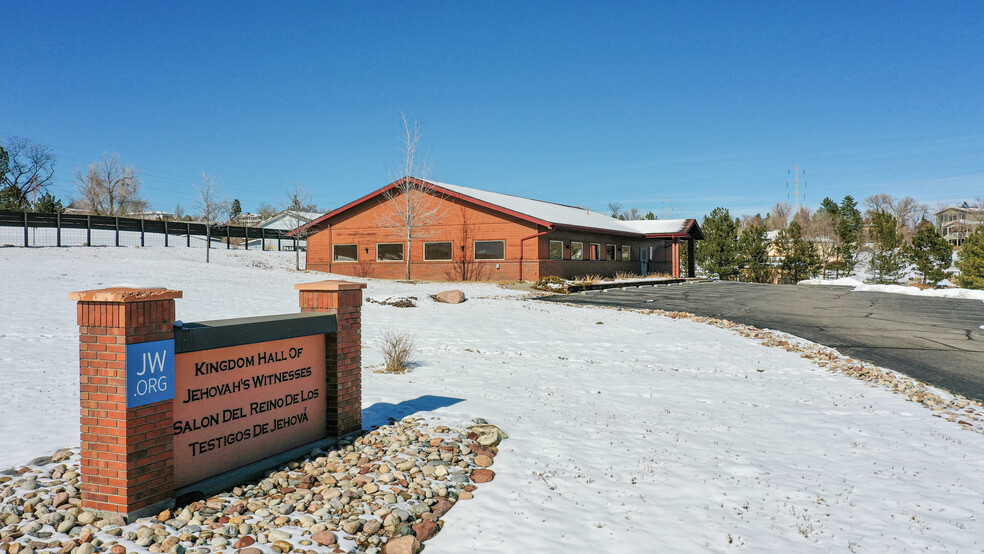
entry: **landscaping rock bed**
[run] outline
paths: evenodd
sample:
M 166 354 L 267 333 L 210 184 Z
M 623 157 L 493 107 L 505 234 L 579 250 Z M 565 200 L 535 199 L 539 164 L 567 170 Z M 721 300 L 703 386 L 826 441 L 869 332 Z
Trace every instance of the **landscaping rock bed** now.
M 421 418 L 407 418 L 343 442 L 333 451 L 313 451 L 309 457 L 271 471 L 265 479 L 128 524 L 119 516 L 103 518 L 82 509 L 78 451 L 66 449 L 0 475 L 0 551 L 15 554 L 42 552 L 73 554 L 145 552 L 208 552 L 234 549 L 243 554 L 302 552 L 353 552 L 369 554 L 415 553 L 444 526 L 441 517 L 459 501 L 470 499 L 477 489 L 476 484 L 491 481 L 495 475 L 491 469 L 500 441 L 508 436 L 497 427 L 477 418 L 466 430 L 428 423 Z

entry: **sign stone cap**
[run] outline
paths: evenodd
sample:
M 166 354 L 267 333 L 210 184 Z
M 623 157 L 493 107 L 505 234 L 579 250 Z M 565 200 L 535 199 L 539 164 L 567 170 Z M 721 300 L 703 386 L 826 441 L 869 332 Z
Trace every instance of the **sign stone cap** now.
M 315 282 L 295 284 L 295 289 L 302 291 L 332 291 L 355 290 L 363 289 L 367 287 L 366 283 L 353 282 L 337 280 L 326 280 Z
M 69 299 L 83 302 L 116 302 L 120 303 L 139 302 L 174 299 L 183 297 L 182 291 L 159 288 L 112 287 L 110 288 L 81 291 L 69 293 Z

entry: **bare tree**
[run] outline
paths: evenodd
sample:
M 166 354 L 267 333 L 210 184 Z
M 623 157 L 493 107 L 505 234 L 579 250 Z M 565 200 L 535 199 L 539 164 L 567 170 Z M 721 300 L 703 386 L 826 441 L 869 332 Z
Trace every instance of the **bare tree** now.
M 0 150 L 5 151 L 3 166 L 0 170 L 0 189 L 8 207 L 16 207 L 20 209 L 27 209 L 35 198 L 45 192 L 53 177 L 55 158 L 48 147 L 20 137 L 9 137 L 4 145 Z
M 119 216 L 128 213 L 145 211 L 147 204 L 140 196 L 140 181 L 135 166 L 121 166 L 118 153 L 105 154 L 102 162 L 93 162 L 84 173 L 81 169 L 76 171 L 76 186 L 79 197 L 76 202 L 80 207 L 98 215 Z
M 793 208 L 789 203 L 783 202 L 777 202 L 768 215 L 765 221 L 767 230 L 776 230 L 783 229 L 788 225 L 790 216 L 792 215 Z
M 296 182 L 293 191 L 287 189 L 285 199 L 282 203 L 284 210 L 290 210 L 298 212 L 318 212 L 320 211 L 316 203 L 312 201 L 312 194 L 302 185 Z
M 806 233 L 812 221 L 812 211 L 809 207 L 804 205 L 800 207 L 799 211 L 795 214 L 793 216 L 792 220 L 799 223 Z
M 832 214 L 826 211 L 817 211 L 813 216 L 803 235 L 813 244 L 819 256 L 822 266 L 823 276 L 826 277 L 828 265 L 837 260 L 835 256 L 840 243 L 837 231 L 837 222 Z
M 904 235 L 911 237 L 917 225 L 928 214 L 928 206 L 919 202 L 911 197 L 896 198 L 888 194 L 876 194 L 865 198 L 865 204 L 868 209 L 869 216 L 876 213 L 887 213 L 895 217 Z
M 750 227 L 755 226 L 765 227 L 765 221 L 760 214 L 751 215 L 743 214 L 740 219 L 741 219 L 741 223 L 740 227 L 742 231 L 743 230 Z
M 424 181 L 429 171 L 428 163 L 418 150 L 420 138 L 420 122 L 416 120 L 411 124 L 401 112 L 404 133 L 401 138 L 404 156 L 397 184 L 383 195 L 385 201 L 390 203 L 392 210 L 380 217 L 379 226 L 399 234 L 404 238 L 406 247 L 404 254 L 406 280 L 411 280 L 411 268 L 410 264 L 412 239 L 427 237 L 426 228 L 439 220 L 442 215 L 441 205 L 432 188 Z
M 879 212 L 888 213 L 892 213 L 892 206 L 895 199 L 890 195 L 882 193 L 868 196 L 864 202 L 868 213 L 875 213 Z
M 900 222 L 903 225 L 908 229 L 914 229 L 918 224 L 928 214 L 928 205 L 919 202 L 913 198 L 907 196 L 894 202 L 892 208 L 892 212 Z
M 267 202 L 263 202 L 258 206 L 257 211 L 258 215 L 260 215 L 262 219 L 267 219 L 278 213 L 278 210 L 274 206 Z
M 474 261 L 474 255 L 466 249 L 473 243 L 476 226 L 468 210 L 463 206 L 458 206 L 460 212 L 461 228 L 458 236 L 460 248 L 456 253 L 453 248 L 451 253 L 452 259 L 449 269 L 445 270 L 445 275 L 449 280 L 468 281 L 478 281 L 487 280 L 490 276 L 491 266 Z
M 623 205 L 622 203 L 613 201 L 608 203 L 608 207 L 610 214 L 612 218 L 619 218 L 620 215 L 622 215 Z
M 219 190 L 214 178 L 202 170 L 202 184 L 195 187 L 198 195 L 196 199 L 195 207 L 200 219 L 206 225 L 206 263 L 210 263 L 211 227 L 221 220 L 222 216 L 229 211 L 229 202 L 220 199 Z

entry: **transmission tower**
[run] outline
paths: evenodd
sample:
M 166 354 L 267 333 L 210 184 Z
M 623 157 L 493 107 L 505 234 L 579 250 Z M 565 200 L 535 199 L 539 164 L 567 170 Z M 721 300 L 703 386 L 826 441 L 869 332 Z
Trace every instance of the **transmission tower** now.
M 799 198 L 801 194 L 805 197 L 805 192 L 799 192 L 801 182 L 805 190 L 807 181 L 800 179 L 800 171 L 804 177 L 805 175 L 805 169 L 798 166 L 798 164 L 792 168 L 787 170 L 787 174 L 793 175 L 794 190 L 793 194 L 795 198 L 795 207 L 794 216 L 799 213 Z M 790 182 L 789 180 L 786 184 L 788 190 Z

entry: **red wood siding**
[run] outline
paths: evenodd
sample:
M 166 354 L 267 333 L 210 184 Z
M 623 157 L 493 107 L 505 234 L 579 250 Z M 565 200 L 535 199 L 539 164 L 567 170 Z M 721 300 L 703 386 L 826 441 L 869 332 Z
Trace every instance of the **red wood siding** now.
M 600 232 L 561 228 L 551 230 L 528 221 L 456 198 L 433 195 L 429 198 L 439 217 L 434 224 L 427 226 L 412 242 L 410 250 L 411 278 L 425 280 L 473 280 L 494 281 L 533 280 L 546 276 L 555 275 L 567 278 L 590 274 L 610 276 L 618 272 L 641 273 L 639 248 L 644 247 L 668 254 L 662 260 L 655 251 L 657 263 L 650 262 L 650 272 L 670 273 L 668 241 Z M 400 201 L 379 196 L 351 206 L 325 221 L 331 225 L 307 237 L 307 269 L 352 276 L 397 279 L 405 278 L 405 261 L 376 262 L 376 244 L 405 243 L 402 232 L 386 227 L 385 222 L 388 214 L 394 213 L 393 202 Z M 473 241 L 505 240 L 505 260 L 474 260 Z M 424 261 L 423 256 L 424 242 L 451 242 L 453 261 Z M 355 262 L 333 262 L 331 248 L 335 245 L 358 245 L 359 260 Z M 551 240 L 564 242 L 564 260 L 549 259 L 549 244 Z M 583 242 L 585 260 L 571 260 L 571 242 Z M 590 243 L 599 243 L 602 260 L 589 260 Z M 608 243 L 616 245 L 618 260 L 604 260 Z M 631 246 L 630 261 L 620 261 L 622 245 Z M 541 236 L 523 239 L 544 232 Z
M 437 211 L 439 221 L 421 230 L 420 237 L 413 240 L 410 248 L 411 278 L 427 280 L 481 280 L 504 281 L 519 279 L 520 239 L 540 232 L 536 225 L 454 198 L 431 195 L 431 204 Z M 394 213 L 393 199 L 378 197 L 353 207 L 333 218 L 330 227 L 313 235 L 308 239 L 307 260 L 308 269 L 355 276 L 397 279 L 405 278 L 405 261 L 376 262 L 375 245 L 383 243 L 404 243 L 405 239 L 400 232 L 386 227 L 384 223 L 388 215 Z M 503 240 L 505 244 L 505 260 L 474 260 L 474 241 Z M 424 261 L 423 256 L 423 243 L 428 242 L 442 242 L 451 241 L 453 261 Z M 332 244 L 358 244 L 359 262 L 332 262 Z M 525 243 L 525 255 L 535 259 L 537 254 L 536 240 L 531 239 Z

